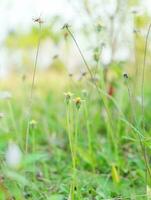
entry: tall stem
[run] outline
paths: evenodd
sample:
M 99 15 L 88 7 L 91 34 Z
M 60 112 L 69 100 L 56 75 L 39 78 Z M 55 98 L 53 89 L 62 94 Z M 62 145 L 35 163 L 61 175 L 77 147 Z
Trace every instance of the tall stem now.
M 93 85 L 94 85 L 97 90 L 97 91 L 99 94 L 100 96 L 100 93 L 104 104 L 105 109 L 107 113 L 108 121 L 107 125 L 108 131 L 111 141 L 111 143 L 115 151 L 115 143 L 113 139 L 113 128 L 112 119 L 110 111 L 108 107 L 108 103 L 106 97 L 105 98 L 101 91 L 99 87 L 98 86 L 95 81 L 93 81 L 94 78 L 93 73 L 92 73 L 88 63 L 87 62 L 81 50 L 80 46 L 79 46 L 77 41 L 75 37 L 71 31 L 70 30 L 68 25 L 66 25 L 62 28 L 66 28 L 66 29 L 75 43 L 76 46 L 79 52 L 86 67 L 91 77 Z M 102 79 L 102 83 L 104 84 L 103 77 Z
M 145 46 L 144 55 L 143 66 L 142 77 L 141 90 L 141 94 L 142 108 L 142 120 L 143 130 L 144 128 L 144 79 L 145 75 L 146 61 L 147 49 L 148 45 L 148 41 L 149 35 L 151 29 L 151 25 L 150 23 L 146 37 Z
M 28 109 L 29 109 L 28 117 L 27 126 L 26 133 L 25 148 L 25 152 L 28 153 L 28 147 L 29 139 L 30 123 L 32 111 L 32 105 L 33 93 L 35 82 L 35 78 L 37 69 L 37 65 L 39 52 L 41 40 L 41 23 L 39 23 L 39 36 L 37 48 L 35 60 L 34 69 L 32 78 L 32 82 L 30 94 L 29 101 L 29 105 Z

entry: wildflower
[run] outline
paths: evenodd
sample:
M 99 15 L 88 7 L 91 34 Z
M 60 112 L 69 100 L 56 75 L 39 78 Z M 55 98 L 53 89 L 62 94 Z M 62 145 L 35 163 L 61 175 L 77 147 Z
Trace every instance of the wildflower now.
M 80 97 L 78 97 L 74 99 L 75 104 L 77 109 L 79 109 L 81 105 L 82 101 Z
M 65 100 L 68 105 L 73 95 L 71 92 L 66 92 L 68 93 L 64 93 L 65 96 Z
M 33 128 L 37 125 L 37 121 L 33 120 L 32 119 L 29 123 L 32 128 Z
M 19 165 L 21 161 L 22 154 L 20 149 L 18 145 L 12 142 L 10 142 L 8 146 L 8 148 L 6 152 L 6 156 L 5 159 L 6 157 L 6 162 L 9 166 L 13 168 L 17 168 Z

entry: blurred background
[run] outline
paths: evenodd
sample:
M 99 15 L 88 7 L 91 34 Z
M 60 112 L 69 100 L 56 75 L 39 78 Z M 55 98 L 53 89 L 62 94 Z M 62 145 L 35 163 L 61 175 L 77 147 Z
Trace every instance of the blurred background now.
M 142 89 L 144 52 L 147 33 L 151 20 L 151 0 L 0 0 L 0 121 L 0 150 L 2 170 L 0 177 L 0 200 L 3 185 L 21 200 L 26 191 L 33 195 L 32 199 L 40 199 L 59 200 L 69 196 L 69 188 L 75 189 L 75 193 L 83 195 L 80 199 L 108 199 L 113 198 L 122 199 L 139 199 L 131 195 L 146 194 L 146 184 L 150 199 L 151 184 L 146 183 L 146 175 L 144 161 L 141 155 L 143 151 L 148 151 L 148 155 L 151 155 L 151 114 L 150 110 L 151 100 L 151 91 L 150 87 L 151 73 L 150 67 L 151 63 L 150 55 L 151 51 L 151 34 L 149 34 L 146 56 L 144 91 Z M 71 139 L 75 138 L 73 145 L 75 161 L 77 156 L 79 184 L 77 188 L 73 184 L 69 183 L 72 176 L 71 167 L 70 147 L 68 139 L 68 134 Z M 78 44 L 91 70 L 88 70 L 79 52 L 76 43 Z M 39 36 L 41 37 L 36 67 L 36 75 L 34 73 Z M 43 22 L 39 30 L 39 23 L 34 22 L 40 17 Z M 139 140 L 142 136 L 144 146 L 141 151 Z M 21 166 L 18 171 L 8 169 L 15 166 Z M 63 29 L 64 24 L 68 24 L 70 29 Z M 36 187 L 28 187 L 34 182 Z M 3 173 L 7 182 L 2 178 Z M 41 199 L 39 194 L 44 195 Z M 144 92 L 144 103 L 142 102 Z M 28 180 L 28 183 L 22 177 Z
M 40 16 L 45 21 L 42 25 L 42 37 L 38 61 L 38 69 L 44 71 L 52 69 L 59 70 L 59 74 L 62 71 L 67 69 L 68 73 L 72 74 L 73 73 L 78 74 L 85 71 L 82 61 L 73 42 L 66 32 L 61 29 L 65 22 L 69 24 L 87 60 L 93 68 L 97 59 L 97 53 L 100 52 L 101 56 L 101 66 L 105 67 L 114 64 L 122 66 L 126 63 L 136 64 L 142 61 L 144 46 L 144 38 L 145 38 L 150 19 L 151 11 L 150 0 L 75 0 L 31 0 L 22 1 L 20 0 L 0 0 L 0 26 L 0 77 L 5 79 L 12 73 L 26 74 L 28 70 L 33 69 L 33 68 L 38 40 L 39 29 L 38 24 L 34 23 L 33 19 Z

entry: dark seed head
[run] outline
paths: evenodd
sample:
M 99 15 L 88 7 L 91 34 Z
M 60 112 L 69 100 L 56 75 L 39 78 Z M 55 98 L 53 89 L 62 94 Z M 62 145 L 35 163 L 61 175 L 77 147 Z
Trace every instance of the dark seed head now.
M 126 73 L 124 73 L 123 76 L 125 79 L 128 79 L 128 74 Z
M 83 77 L 87 75 L 87 72 L 82 72 L 82 75 Z
M 67 29 L 71 26 L 69 24 L 65 23 L 62 28 L 63 29 Z
M 53 56 L 53 59 L 57 59 L 59 56 L 60 55 L 56 54 Z
M 45 22 L 39 17 L 32 20 L 36 23 L 37 23 L 41 24 Z
M 68 77 L 73 77 L 73 74 L 71 73 L 67 74 L 70 76 Z

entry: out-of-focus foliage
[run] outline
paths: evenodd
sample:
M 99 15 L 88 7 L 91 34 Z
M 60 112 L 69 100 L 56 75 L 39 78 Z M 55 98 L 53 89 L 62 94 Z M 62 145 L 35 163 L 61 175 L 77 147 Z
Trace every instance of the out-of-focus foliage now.
M 5 199 L 62 200 L 67 199 L 76 200 L 127 199 L 142 200 L 150 196 L 151 185 L 142 153 L 144 148 L 149 158 L 151 151 L 150 143 L 151 139 L 151 114 L 150 110 L 151 100 L 150 82 L 151 72 L 149 67 L 151 63 L 150 58 L 150 36 L 149 36 L 146 60 L 144 86 L 144 120 L 142 112 L 142 70 L 144 54 L 144 49 L 150 17 L 146 12 L 140 12 L 140 0 L 68 0 L 69 4 L 75 9 L 76 17 L 69 22 L 68 29 L 63 30 L 62 18 L 51 19 L 43 23 L 41 33 L 39 29 L 39 24 L 34 24 L 27 32 L 18 28 L 10 32 L 4 42 L 8 63 L 4 67 L 9 67 L 13 73 L 5 80 L 1 80 L 0 89 L 0 199 Z

